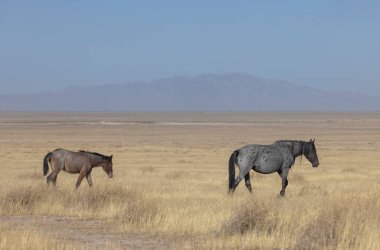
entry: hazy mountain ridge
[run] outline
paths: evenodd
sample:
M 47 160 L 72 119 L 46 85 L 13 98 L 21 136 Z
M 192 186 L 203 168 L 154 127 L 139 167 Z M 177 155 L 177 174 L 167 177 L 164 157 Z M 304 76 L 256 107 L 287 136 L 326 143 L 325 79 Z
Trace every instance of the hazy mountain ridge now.
M 92 87 L 71 87 L 61 91 L 19 95 L 6 95 L 0 96 L 0 111 L 7 111 L 380 111 L 380 98 L 348 92 L 329 92 L 308 87 L 298 86 L 290 82 L 269 80 L 256 77 L 246 74 L 208 74 L 192 77 L 183 76 L 157 80 L 150 82 L 136 81 L 123 84 L 107 85 Z

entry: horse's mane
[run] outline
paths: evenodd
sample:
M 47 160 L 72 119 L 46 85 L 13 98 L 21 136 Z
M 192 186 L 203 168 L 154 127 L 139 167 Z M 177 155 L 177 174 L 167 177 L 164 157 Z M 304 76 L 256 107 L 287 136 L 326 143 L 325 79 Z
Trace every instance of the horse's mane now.
M 286 142 L 284 143 L 288 142 L 292 142 L 305 143 L 305 141 L 299 140 L 279 140 L 275 142 Z
M 276 143 L 292 143 L 296 142 L 297 143 L 301 143 L 301 145 L 303 153 L 306 153 L 310 151 L 308 150 L 310 150 L 308 146 L 307 146 L 310 142 L 299 140 L 280 140 L 275 142 Z M 315 146 L 314 147 L 315 149 Z
M 103 155 L 99 153 L 82 150 L 79 150 L 79 152 L 83 153 L 87 153 L 95 155 L 101 157 L 103 159 L 110 159 L 110 157 L 108 156 Z

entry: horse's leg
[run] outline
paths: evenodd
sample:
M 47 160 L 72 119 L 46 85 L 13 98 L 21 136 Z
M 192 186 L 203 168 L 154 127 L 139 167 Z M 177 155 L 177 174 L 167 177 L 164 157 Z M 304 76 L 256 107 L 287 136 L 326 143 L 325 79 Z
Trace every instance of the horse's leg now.
M 280 178 L 282 177 L 282 169 L 281 168 L 276 172 L 279 174 Z
M 58 169 L 56 169 L 50 174 L 52 175 L 49 175 L 51 179 L 51 182 L 52 180 L 54 186 L 56 186 L 56 184 L 57 176 L 60 171 L 59 167 Z
M 92 187 L 93 185 L 91 175 L 91 171 L 89 171 L 86 176 L 87 181 L 89 185 L 89 187 Z
M 250 177 L 249 172 L 245 175 L 245 184 L 249 192 L 252 193 L 252 189 L 250 181 Z
M 78 179 L 76 183 L 76 190 L 80 185 L 81 183 L 84 178 L 85 176 L 86 178 L 87 172 L 85 167 L 82 167 L 80 171 Z
M 250 162 L 248 160 L 244 160 L 243 162 L 238 164 L 239 170 L 239 174 L 235 179 L 234 185 L 232 189 L 232 193 L 234 191 L 242 179 L 248 174 L 250 169 L 252 169 L 248 166 L 250 166 Z
M 65 163 L 61 161 L 55 162 L 57 161 L 51 161 L 52 172 L 48 177 L 48 183 L 51 182 L 52 182 L 54 186 L 56 186 L 56 182 L 58 173 L 63 169 L 63 164 Z
M 56 176 L 59 171 L 58 168 L 59 170 L 59 168 L 54 160 L 51 160 L 51 166 L 52 172 L 47 177 L 47 183 L 48 185 L 51 181 L 55 187 L 55 184 Z M 57 171 L 58 169 L 58 172 Z
M 285 195 L 285 190 L 288 184 L 287 176 L 289 171 L 289 168 L 281 168 L 283 169 L 279 169 L 278 172 L 280 176 L 282 179 L 282 188 L 280 192 L 280 195 L 283 196 Z
M 51 174 L 47 176 L 47 184 L 48 184 L 53 181 L 51 177 L 53 172 Z

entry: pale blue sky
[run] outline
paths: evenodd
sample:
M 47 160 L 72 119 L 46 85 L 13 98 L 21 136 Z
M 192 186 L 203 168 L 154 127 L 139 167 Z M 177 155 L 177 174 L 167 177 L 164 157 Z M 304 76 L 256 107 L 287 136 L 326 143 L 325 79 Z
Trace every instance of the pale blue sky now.
M 32 92 L 63 89 L 68 86 L 82 86 L 121 83 L 132 80 L 148 80 L 179 75 L 196 75 L 206 73 L 244 72 L 264 78 L 289 80 L 295 83 L 324 89 L 357 91 L 380 96 L 380 1 L 321 0 L 313 1 L 135 1 L 2 1 L 0 3 L 0 94 Z

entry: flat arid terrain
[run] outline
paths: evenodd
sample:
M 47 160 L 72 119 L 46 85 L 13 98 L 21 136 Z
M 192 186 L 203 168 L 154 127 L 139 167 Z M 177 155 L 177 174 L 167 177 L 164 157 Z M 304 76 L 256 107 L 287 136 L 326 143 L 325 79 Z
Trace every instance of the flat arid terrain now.
M 0 113 L 0 249 L 292 249 L 380 249 L 380 113 Z M 305 157 L 297 159 L 289 174 L 289 182 L 284 199 L 278 196 L 281 186 L 281 180 L 277 174 L 264 175 L 251 171 L 252 195 L 247 191 L 242 181 L 233 195 L 227 195 L 228 159 L 233 151 L 247 144 L 269 144 L 280 139 L 308 140 L 315 137 L 320 165 L 314 169 Z M 74 151 L 82 149 L 113 156 L 114 178 L 110 179 L 100 166 L 92 171 L 93 188 L 89 188 L 86 178 L 75 191 L 76 175 L 59 172 L 56 188 L 47 186 L 42 170 L 42 162 L 45 155 L 56 148 L 66 148 Z

